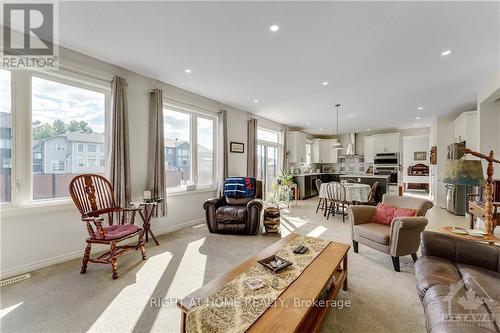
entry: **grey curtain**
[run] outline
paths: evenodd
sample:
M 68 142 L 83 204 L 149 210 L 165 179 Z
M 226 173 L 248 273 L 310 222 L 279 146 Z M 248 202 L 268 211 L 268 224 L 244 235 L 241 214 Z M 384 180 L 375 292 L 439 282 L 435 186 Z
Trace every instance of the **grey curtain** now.
M 253 118 L 248 121 L 247 148 L 247 177 L 257 177 L 257 165 L 258 161 L 257 156 L 257 135 L 258 123 L 257 119 Z
M 107 174 L 113 186 L 115 197 L 119 206 L 126 207 L 130 204 L 131 199 L 130 176 L 130 167 L 128 130 L 127 107 L 127 100 L 126 89 L 127 83 L 125 79 L 117 76 L 112 80 L 112 109 L 111 120 L 108 133 L 110 133 L 108 144 L 107 157 Z
M 151 191 L 152 198 L 163 198 L 163 200 L 159 206 L 160 209 L 155 212 L 155 216 L 167 216 L 167 210 L 166 184 L 165 161 L 164 133 L 163 110 L 163 91 L 160 89 L 155 89 L 150 92 L 149 121 L 149 128 L 148 135 L 149 139 L 148 148 L 147 185 L 147 189 Z
M 222 195 L 223 189 L 223 184 L 224 180 L 228 177 L 228 150 L 227 127 L 227 110 L 220 110 L 218 117 L 218 128 L 217 139 L 218 147 L 217 151 L 219 152 L 217 159 L 217 175 L 216 179 L 217 183 L 217 191 L 218 195 Z
M 287 173 L 287 154 L 288 150 L 287 143 L 287 130 L 285 127 L 282 131 L 282 141 L 283 145 L 282 147 L 283 151 L 282 153 L 281 172 L 283 173 Z

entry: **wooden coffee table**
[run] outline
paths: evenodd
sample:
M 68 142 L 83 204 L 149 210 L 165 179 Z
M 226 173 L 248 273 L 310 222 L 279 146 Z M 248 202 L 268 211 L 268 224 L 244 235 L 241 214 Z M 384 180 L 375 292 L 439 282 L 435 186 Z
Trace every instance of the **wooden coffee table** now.
M 325 289 L 329 280 L 335 275 L 335 284 L 328 295 L 327 300 L 335 299 L 340 289 L 347 290 L 347 275 L 348 270 L 347 255 L 350 245 L 332 242 L 311 263 L 293 283 L 289 285 L 279 297 L 283 302 L 280 306 L 269 307 L 246 332 L 317 332 L 321 327 L 330 307 L 303 306 L 299 307 L 294 306 L 295 299 L 316 301 Z M 177 304 L 181 311 L 181 332 L 185 332 L 185 326 L 186 314 L 197 300 L 208 297 L 225 284 L 253 266 L 258 260 L 274 254 L 288 242 L 301 235 L 293 233 L 273 244 L 229 271 L 220 277 L 214 280 L 180 300 Z

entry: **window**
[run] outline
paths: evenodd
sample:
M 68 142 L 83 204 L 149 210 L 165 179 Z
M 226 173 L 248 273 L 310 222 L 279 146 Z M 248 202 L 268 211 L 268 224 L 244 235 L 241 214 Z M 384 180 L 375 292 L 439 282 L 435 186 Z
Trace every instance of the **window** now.
M 64 172 L 65 170 L 65 166 L 66 164 L 64 160 L 52 160 L 51 163 L 51 171 L 54 172 Z
M 197 185 L 209 185 L 214 184 L 214 119 L 210 119 L 199 117 L 197 118 L 198 162 L 198 178 Z
M 75 174 L 84 172 L 104 174 L 104 165 L 98 164 L 97 145 L 104 142 L 104 131 L 105 105 L 106 91 L 90 88 L 83 84 L 67 79 L 32 76 L 31 80 L 32 84 L 32 129 L 33 153 L 40 152 L 42 161 L 37 161 L 33 158 L 32 195 L 33 200 L 68 197 L 68 184 Z M 86 145 L 87 151 L 85 152 L 84 145 Z
M 174 191 L 184 184 L 195 184 L 199 187 L 210 187 L 214 186 L 215 180 L 214 153 L 215 155 L 215 123 L 216 117 L 178 108 L 170 107 L 164 110 L 165 160 L 165 165 L 167 176 L 167 189 Z
M 61 143 L 53 143 L 52 146 L 52 150 L 55 151 L 65 151 L 65 144 Z
M 91 153 L 95 153 L 97 152 L 97 148 L 96 144 L 87 144 L 87 152 Z
M 0 70 L 0 202 L 11 202 L 11 171 L 12 167 L 11 156 L 12 158 L 11 149 L 12 149 L 11 142 L 12 133 L 11 110 L 11 75 L 10 71 Z
M 96 168 L 97 166 L 97 159 L 92 157 L 87 157 L 87 168 Z
M 280 132 L 262 128 L 258 128 L 257 133 L 258 144 L 257 148 L 258 168 L 257 178 L 263 181 L 264 197 L 269 199 L 273 193 L 272 184 L 276 176 L 280 175 L 280 164 L 279 164 L 282 146 L 281 147 L 280 140 L 281 134 Z
M 167 154 L 167 162 L 170 161 L 174 163 L 166 170 L 167 174 L 167 188 L 171 188 L 178 187 L 182 184 L 186 184 L 191 178 L 191 159 L 187 153 L 191 150 L 191 124 L 190 126 L 191 118 L 189 113 L 180 112 L 169 110 L 165 110 L 164 117 L 165 147 L 173 150 L 177 152 L 177 156 L 173 161 L 171 155 Z
M 41 199 L 68 198 L 68 184 L 75 174 L 88 173 L 104 174 L 105 166 L 99 159 L 105 157 L 105 110 L 109 109 L 110 93 L 110 84 L 95 78 L 86 78 L 83 72 L 77 75 L 61 69 L 53 72 L 21 71 L 8 71 L 0 68 L 0 202 L 2 207 L 20 204 L 28 204 L 33 201 Z M 91 155 L 96 159 L 93 168 L 86 168 L 86 158 Z M 87 144 L 95 145 L 97 152 L 89 153 L 85 151 Z M 32 136 L 31 144 L 25 141 L 25 135 Z M 12 96 L 16 96 L 17 103 L 11 104 Z M 13 132 L 12 119 L 15 119 L 16 129 Z
M 266 129 L 262 128 L 258 128 L 257 134 L 259 142 L 260 141 L 265 141 L 279 144 L 280 134 L 280 133 L 276 131 Z

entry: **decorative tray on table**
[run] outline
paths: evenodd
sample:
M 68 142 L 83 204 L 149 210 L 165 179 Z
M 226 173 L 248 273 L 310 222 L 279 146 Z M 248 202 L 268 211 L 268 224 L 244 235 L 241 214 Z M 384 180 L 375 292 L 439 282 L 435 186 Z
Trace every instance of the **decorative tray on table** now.
M 291 262 L 276 255 L 272 255 L 272 256 L 259 260 L 258 262 L 265 267 L 276 273 L 285 268 L 293 264 Z

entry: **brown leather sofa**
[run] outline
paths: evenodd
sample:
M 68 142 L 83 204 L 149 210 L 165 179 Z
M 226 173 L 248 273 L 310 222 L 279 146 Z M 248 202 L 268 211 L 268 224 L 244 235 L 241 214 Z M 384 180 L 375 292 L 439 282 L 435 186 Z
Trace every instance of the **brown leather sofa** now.
M 391 195 L 384 195 L 382 201 L 383 203 L 398 207 L 415 209 L 419 212 L 416 217 L 395 218 L 390 226 L 371 222 L 376 207 L 372 206 L 362 205 L 350 206 L 348 209 L 348 214 L 351 226 L 352 237 L 354 252 L 358 254 L 358 242 L 369 247 L 390 255 L 392 259 L 394 270 L 400 272 L 400 263 L 399 258 L 402 256 L 411 255 L 414 261 L 417 259 L 416 253 L 419 247 L 420 234 L 425 228 L 428 220 L 424 217 L 428 209 L 432 208 L 433 204 L 429 200 Z
M 237 198 L 223 197 L 206 200 L 203 205 L 205 212 L 206 220 L 208 228 L 211 233 L 228 234 L 256 235 L 259 231 L 263 215 L 262 190 L 262 181 L 256 180 L 256 187 L 255 196 L 250 198 Z
M 427 331 L 432 333 L 451 332 L 500 332 L 500 247 L 482 244 L 472 240 L 465 240 L 449 235 L 433 232 L 422 232 L 421 237 L 421 245 L 422 257 L 417 260 L 415 267 L 418 294 L 425 312 Z

